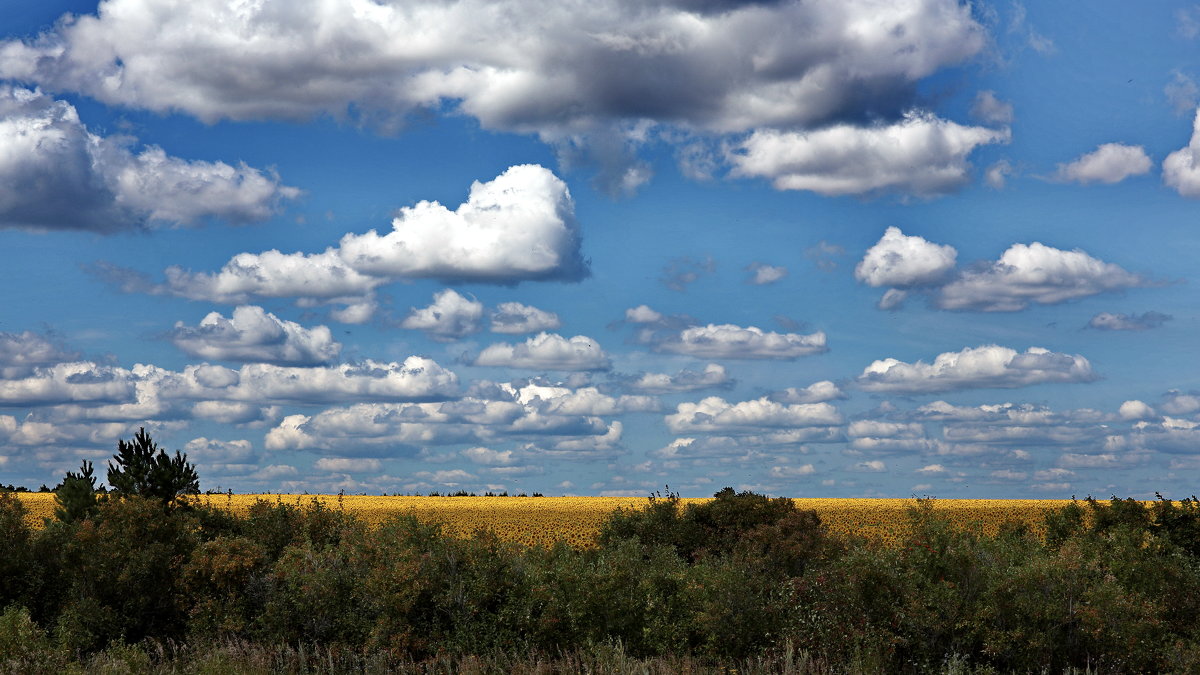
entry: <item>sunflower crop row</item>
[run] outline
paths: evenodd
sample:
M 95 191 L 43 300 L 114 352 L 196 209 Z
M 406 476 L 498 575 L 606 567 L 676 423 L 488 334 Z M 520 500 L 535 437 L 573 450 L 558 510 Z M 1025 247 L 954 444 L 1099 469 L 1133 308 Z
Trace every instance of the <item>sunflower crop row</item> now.
M 459 497 L 220 494 L 196 496 L 197 501 L 243 516 L 257 500 L 303 506 L 319 501 L 324 507 L 349 513 L 374 526 L 397 514 L 411 514 L 424 521 L 441 523 L 449 532 L 465 536 L 482 529 L 494 531 L 501 539 L 532 545 L 549 545 L 560 540 L 578 548 L 592 546 L 603 520 L 617 508 L 641 508 L 648 502 L 644 497 Z M 797 508 L 815 510 L 833 534 L 878 538 L 891 543 L 903 535 L 908 519 L 908 510 L 918 502 L 911 499 L 837 498 L 795 498 Z M 959 526 L 980 528 L 984 533 L 993 534 L 1004 524 L 1023 524 L 1040 534 L 1045 514 L 1071 502 L 1067 500 L 1029 500 L 949 499 L 931 501 L 934 511 Z M 53 518 L 55 496 L 49 493 L 18 493 L 29 510 L 28 521 L 39 528 L 45 518 Z M 706 499 L 682 499 L 682 503 L 710 501 Z

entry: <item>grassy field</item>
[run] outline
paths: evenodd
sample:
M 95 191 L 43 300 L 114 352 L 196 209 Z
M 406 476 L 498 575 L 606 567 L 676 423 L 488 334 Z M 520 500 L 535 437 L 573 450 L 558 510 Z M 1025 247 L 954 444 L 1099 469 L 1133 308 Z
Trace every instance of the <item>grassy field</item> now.
M 319 500 L 325 507 L 350 513 L 375 525 L 396 514 L 411 514 L 423 520 L 443 523 L 451 532 L 468 535 L 479 529 L 493 529 L 502 539 L 545 546 L 560 540 L 576 546 L 590 546 L 602 521 L 616 508 L 640 508 L 647 503 L 646 497 L 457 497 L 292 495 L 200 495 L 199 501 L 242 515 L 257 500 L 303 505 Z M 916 505 L 915 499 L 876 499 L 796 498 L 797 508 L 815 510 L 833 533 L 893 539 L 903 530 L 908 509 Z M 1022 523 L 1039 532 L 1046 512 L 1067 505 L 1070 500 L 952 500 L 933 500 L 933 509 L 950 515 L 953 522 L 966 526 L 977 525 L 990 535 L 1006 523 Z M 21 499 L 29 509 L 29 523 L 40 527 L 44 518 L 53 517 L 54 495 L 49 493 L 19 493 Z M 706 499 L 683 499 L 683 503 L 710 501 Z

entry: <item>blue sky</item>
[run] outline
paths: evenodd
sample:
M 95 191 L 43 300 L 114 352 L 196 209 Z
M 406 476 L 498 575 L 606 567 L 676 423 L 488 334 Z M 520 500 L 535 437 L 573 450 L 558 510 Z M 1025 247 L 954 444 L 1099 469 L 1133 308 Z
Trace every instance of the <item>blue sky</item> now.
M 538 491 L 549 494 L 643 494 L 663 487 L 700 497 L 727 485 L 789 496 L 1043 497 L 1192 495 L 1200 459 L 1196 213 L 1200 197 L 1200 5 L 1189 3 L 1059 5 L 908 0 L 894 3 L 689 0 L 560 2 L 305 0 L 112 0 L 96 3 L 15 1 L 0 7 L 0 278 L 8 292 L 0 313 L 0 482 L 51 486 L 86 458 L 101 463 L 140 427 L 198 464 L 204 489 L 287 492 Z

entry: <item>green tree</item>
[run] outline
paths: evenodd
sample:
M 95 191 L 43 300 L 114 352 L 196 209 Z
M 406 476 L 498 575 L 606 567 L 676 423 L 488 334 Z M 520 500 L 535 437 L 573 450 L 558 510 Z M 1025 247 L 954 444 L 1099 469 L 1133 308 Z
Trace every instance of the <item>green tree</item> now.
M 173 504 L 180 496 L 199 493 L 198 475 L 193 464 L 189 463 L 185 454 L 176 451 L 174 457 L 167 455 L 142 428 L 129 443 L 121 439 L 118 443 L 118 452 L 113 457 L 116 463 L 108 462 L 107 481 L 119 497 L 135 495 L 157 500 L 166 505 Z
M 56 504 L 55 517 L 59 520 L 65 522 L 74 522 L 81 521 L 96 514 L 97 504 L 95 478 L 93 474 L 93 466 L 91 462 L 84 460 L 79 473 L 67 472 L 62 484 L 55 490 L 55 500 Z

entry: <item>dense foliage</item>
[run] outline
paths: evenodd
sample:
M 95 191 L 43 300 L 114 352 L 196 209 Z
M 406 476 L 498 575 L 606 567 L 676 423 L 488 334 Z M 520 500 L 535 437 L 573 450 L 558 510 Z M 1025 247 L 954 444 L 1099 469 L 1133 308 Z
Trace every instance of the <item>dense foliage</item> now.
M 954 666 L 1018 672 L 1088 668 L 1101 672 L 1200 672 L 1200 502 L 1160 500 L 1153 508 L 1131 500 L 1077 502 L 1049 518 L 1045 540 L 1014 527 L 991 537 L 941 520 L 930 507 L 913 510 L 911 531 L 899 547 L 834 538 L 813 512 L 798 510 L 791 501 L 725 489 L 705 504 L 683 506 L 674 495 L 652 499 L 645 509 L 619 511 L 605 524 L 598 549 L 521 547 L 484 534 L 462 539 L 405 516 L 375 528 L 319 503 L 258 502 L 244 518 L 190 504 L 164 510 L 158 498 L 108 496 L 82 517 L 55 521 L 37 531 L 25 525 L 23 504 L 12 494 L 0 494 L 0 666 L 0 670 L 55 669 L 104 653 L 163 654 L 161 645 L 292 645 L 375 658 L 395 667 L 401 661 L 502 654 L 577 655 L 615 647 L 630 658 L 709 659 L 718 662 L 770 657 L 790 650 L 835 671 L 920 672 Z

